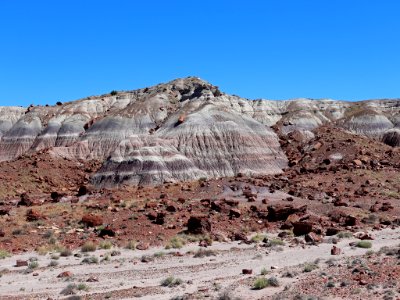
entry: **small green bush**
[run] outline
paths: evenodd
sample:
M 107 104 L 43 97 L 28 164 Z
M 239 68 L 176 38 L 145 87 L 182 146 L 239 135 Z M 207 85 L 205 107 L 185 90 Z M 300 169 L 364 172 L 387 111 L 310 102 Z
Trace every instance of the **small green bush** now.
M 90 242 L 86 242 L 81 248 L 81 251 L 84 252 L 92 252 L 96 251 L 97 248 L 95 244 L 94 243 L 89 241 Z
M 76 288 L 78 289 L 76 290 L 83 291 L 88 291 L 89 289 L 89 288 L 86 284 L 82 283 L 79 283 Z
M 363 248 L 370 248 L 372 247 L 372 243 L 369 241 L 360 241 L 356 243 L 356 247 Z
M 209 249 L 205 249 L 201 248 L 195 253 L 194 258 L 201 258 L 205 257 L 216 256 L 216 255 L 215 251 Z
M 113 245 L 110 241 L 102 241 L 101 243 L 100 241 L 99 248 L 102 249 L 111 249 Z
M 338 233 L 337 236 L 337 237 L 342 239 L 345 238 L 352 238 L 353 236 L 354 235 L 350 232 L 344 231 L 342 231 Z
M 99 261 L 97 257 L 93 256 L 89 257 L 87 257 L 83 259 L 81 263 L 86 264 L 97 264 Z
M 72 255 L 72 251 L 70 249 L 64 248 L 62 250 L 61 248 L 60 255 L 62 257 L 67 257 Z
M 125 247 L 126 249 L 135 250 L 136 248 L 136 242 L 132 240 L 130 240 Z
M 253 285 L 253 289 L 258 290 L 266 288 L 269 284 L 267 279 L 264 277 L 259 277 L 261 278 L 257 278 Z
M 307 263 L 309 264 L 305 264 L 303 270 L 303 272 L 310 272 L 316 269 L 318 269 L 318 265 L 317 265 L 313 263 Z
M 0 259 L 4 259 L 8 257 L 11 257 L 11 255 L 8 251 L 0 249 Z
M 183 247 L 186 243 L 186 241 L 182 238 L 178 236 L 176 236 L 172 238 L 171 239 L 165 248 L 168 249 L 174 248 L 175 249 L 179 249 Z
M 268 270 L 265 268 L 263 268 L 260 273 L 262 275 L 267 275 L 268 274 Z
M 32 270 L 37 268 L 39 267 L 39 263 L 37 261 L 33 261 L 29 263 L 28 268 Z
M 114 90 L 113 89 L 110 93 L 111 96 L 114 96 L 118 94 L 118 92 Z
M 173 277 L 174 276 L 170 276 L 166 278 L 165 278 L 161 283 L 162 286 L 167 287 L 171 287 L 179 285 L 183 283 L 183 281 L 181 279 Z
M 59 262 L 55 260 L 51 260 L 48 266 L 50 267 L 54 267 L 59 265 Z

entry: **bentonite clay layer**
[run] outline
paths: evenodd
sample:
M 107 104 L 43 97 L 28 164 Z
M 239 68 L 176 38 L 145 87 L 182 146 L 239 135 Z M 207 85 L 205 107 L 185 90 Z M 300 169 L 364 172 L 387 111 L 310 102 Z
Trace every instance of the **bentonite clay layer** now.
M 275 125 L 283 135 L 297 130 L 307 137 L 312 137 L 312 130 L 326 123 L 333 123 L 354 133 L 362 134 L 396 146 L 399 141 L 397 127 L 400 123 L 398 102 L 394 100 L 379 100 L 350 103 L 341 101 L 300 99 L 289 101 L 249 100 L 223 93 L 217 87 L 195 77 L 189 77 L 148 88 L 93 97 L 54 106 L 0 107 L 0 161 L 12 160 L 24 154 L 46 151 L 55 157 L 62 157 L 75 160 L 95 160 L 103 162 L 103 166 L 94 174 L 92 182 L 99 186 L 110 186 L 123 184 L 146 185 L 155 185 L 167 182 L 196 180 L 200 178 L 230 177 L 239 174 L 256 175 L 279 174 L 287 165 L 287 159 L 280 146 L 276 135 L 269 127 Z

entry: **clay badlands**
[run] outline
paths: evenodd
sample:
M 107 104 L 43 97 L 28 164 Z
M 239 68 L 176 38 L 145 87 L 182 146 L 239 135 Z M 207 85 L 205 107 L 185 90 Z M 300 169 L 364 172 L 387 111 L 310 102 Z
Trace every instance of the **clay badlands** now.
M 0 299 L 363 299 L 398 299 L 400 295 L 400 204 L 400 152 L 400 103 L 397 98 L 351 102 L 330 100 L 298 99 L 285 101 L 251 100 L 227 94 L 214 85 L 193 76 L 134 91 L 119 91 L 52 106 L 0 107 Z

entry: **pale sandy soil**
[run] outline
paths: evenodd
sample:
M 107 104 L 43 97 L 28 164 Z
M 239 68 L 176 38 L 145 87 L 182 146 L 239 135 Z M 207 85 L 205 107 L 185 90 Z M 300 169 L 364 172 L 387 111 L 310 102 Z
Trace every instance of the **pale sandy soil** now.
M 317 259 L 326 260 L 332 258 L 330 251 L 332 244 L 323 243 L 318 246 L 298 246 L 294 247 L 284 246 L 284 251 L 271 251 L 271 249 L 252 245 L 242 245 L 237 242 L 223 243 L 215 243 L 207 249 L 215 250 L 218 255 L 204 258 L 195 258 L 187 251 L 196 251 L 200 248 L 195 244 L 188 245 L 178 251 L 184 256 L 165 255 L 156 259 L 152 262 L 144 263 L 140 261 L 143 255 L 152 255 L 161 251 L 167 253 L 175 251 L 158 248 L 153 248 L 145 251 L 120 249 L 121 255 L 110 257 L 110 260 L 89 265 L 80 263 L 84 257 L 79 258 L 72 256 L 58 258 L 59 265 L 55 267 L 48 267 L 50 260 L 50 255 L 41 256 L 35 253 L 27 253 L 0 260 L 0 270 L 7 269 L 0 279 L 0 299 L 61 299 L 67 297 L 59 294 L 68 284 L 84 282 L 90 289 L 86 292 L 79 291 L 76 293 L 86 299 L 130 299 L 139 297 L 143 299 L 170 299 L 175 296 L 181 296 L 187 294 L 203 295 L 209 299 L 215 299 L 222 291 L 227 290 L 233 295 L 246 299 L 263 299 L 279 292 L 288 284 L 297 279 L 281 279 L 278 275 L 286 270 L 307 262 L 311 262 Z M 384 246 L 394 246 L 399 244 L 400 229 L 387 229 L 373 232 L 374 237 L 372 250 L 378 250 Z M 251 285 L 263 267 L 271 271 L 268 276 L 277 275 L 281 283 L 281 287 L 272 287 L 257 291 L 251 289 Z M 31 257 L 38 257 L 39 268 L 33 271 L 38 275 L 24 274 L 25 267 L 15 267 L 16 259 L 27 259 Z M 349 247 L 349 242 L 353 239 L 343 239 L 337 245 L 344 251 L 340 258 L 365 254 L 366 249 Z M 182 279 L 184 283 L 178 286 L 170 288 L 161 286 L 160 282 L 168 276 L 172 276 Z M 67 280 L 56 276 L 64 271 L 71 271 L 73 276 Z M 103 255 L 112 250 L 98 250 L 90 254 L 96 256 L 101 260 Z M 253 275 L 242 275 L 242 269 L 253 269 Z M 91 276 L 98 278 L 98 282 L 85 282 Z M 272 266 L 277 266 L 277 270 L 270 270 Z

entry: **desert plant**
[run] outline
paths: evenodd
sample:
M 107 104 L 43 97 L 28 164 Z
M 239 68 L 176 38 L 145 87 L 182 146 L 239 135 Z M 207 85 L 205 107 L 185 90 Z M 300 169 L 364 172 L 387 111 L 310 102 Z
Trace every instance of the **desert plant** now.
M 216 255 L 215 251 L 209 249 L 205 249 L 201 248 L 195 253 L 194 257 L 196 258 L 200 258 L 212 256 L 216 256 Z
M 118 94 L 119 93 L 115 90 L 112 90 L 110 93 L 111 96 L 114 96 Z
M 356 247 L 363 248 L 370 248 L 372 247 L 372 243 L 369 241 L 359 241 L 356 243 Z
M 37 268 L 39 267 L 39 263 L 37 261 L 33 261 L 29 263 L 28 268 L 32 270 Z
M 93 256 L 89 257 L 87 257 L 83 259 L 81 263 L 86 264 L 97 264 L 99 261 L 97 257 Z
M 1 249 L 0 250 L 0 259 L 4 259 L 8 257 L 11 257 L 10 253 L 8 251 Z
M 350 232 L 344 231 L 342 231 L 338 233 L 337 236 L 337 237 L 342 239 L 345 238 L 352 238 L 353 236 L 354 235 Z
M 167 287 L 171 287 L 179 285 L 183 283 L 183 281 L 181 279 L 173 277 L 174 276 L 170 276 L 166 278 L 161 282 L 161 285 Z
M 75 291 L 77 287 L 76 284 L 72 283 L 70 284 L 61 291 L 60 294 L 68 296 L 66 295 L 73 295 L 77 292 Z
M 154 255 L 153 256 L 157 258 L 159 258 L 165 256 L 165 252 L 161 251 L 154 253 Z
M 266 288 L 269 284 L 268 285 L 268 280 L 264 277 L 259 277 L 261 278 L 257 278 L 253 285 L 253 289 L 258 290 Z
M 102 249 L 111 249 L 113 245 L 112 244 L 110 241 L 102 241 L 101 243 L 100 241 L 99 248 Z
M 67 257 L 72 255 L 72 251 L 69 249 L 65 248 L 60 251 L 60 256 L 63 257 Z
M 81 252 L 92 252 L 96 251 L 96 246 L 93 242 L 89 241 L 90 242 L 86 242 L 81 248 Z
M 310 272 L 316 269 L 318 269 L 318 265 L 317 265 L 314 263 L 308 263 L 304 265 L 303 272 Z
M 258 243 L 262 241 L 266 238 L 266 235 L 257 233 L 257 234 L 252 237 L 251 240 L 254 243 Z
M 78 289 L 76 290 L 83 291 L 88 291 L 89 289 L 89 288 L 86 284 L 82 283 L 79 283 L 76 288 Z
M 50 267 L 54 267 L 59 265 L 59 262 L 55 260 L 51 260 L 48 266 Z
M 185 243 L 186 243 L 184 239 L 178 236 L 176 236 L 172 238 L 171 239 L 168 244 L 167 244 L 165 248 L 168 249 L 175 248 L 173 249 L 178 249 L 182 248 Z
M 132 240 L 130 240 L 125 247 L 126 249 L 135 250 L 136 248 L 136 242 Z

